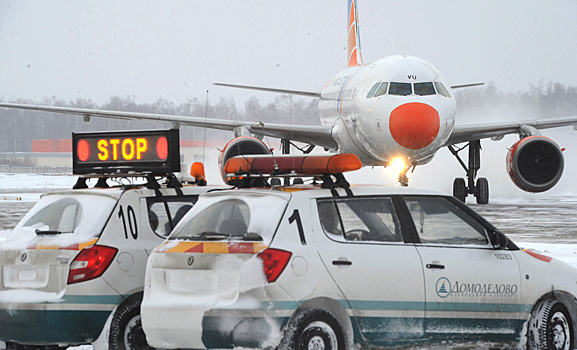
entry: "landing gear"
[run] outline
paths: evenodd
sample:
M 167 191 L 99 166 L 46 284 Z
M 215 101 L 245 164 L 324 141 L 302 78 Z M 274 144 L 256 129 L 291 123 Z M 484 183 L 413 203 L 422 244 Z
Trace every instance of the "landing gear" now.
M 482 177 L 477 179 L 476 187 L 475 192 L 475 196 L 478 204 L 488 204 L 489 198 L 489 184 L 487 179 Z
M 462 202 L 466 202 L 465 201 L 467 194 L 467 189 L 465 181 L 463 178 L 455 178 L 453 184 L 453 196 L 458 199 Z
M 406 175 L 409 169 L 407 168 L 403 170 L 399 173 L 399 182 L 403 187 L 408 186 L 408 182 L 409 182 L 407 175 Z
M 463 202 L 469 194 L 474 195 L 478 204 L 488 204 L 489 200 L 489 186 L 487 178 L 479 178 L 475 181 L 477 173 L 480 168 L 480 155 L 481 147 L 480 140 L 470 142 L 464 147 L 457 149 L 452 145 L 448 146 L 448 147 L 451 152 L 457 159 L 467 174 L 467 182 L 462 178 L 456 178 L 453 183 L 453 196 Z M 463 161 L 458 154 L 461 151 L 468 147 L 468 167 Z
M 283 155 L 287 155 L 290 154 L 290 147 L 291 145 L 300 151 L 304 154 L 309 154 L 316 146 L 311 144 L 306 148 L 301 148 L 297 146 L 288 139 L 281 139 L 281 143 L 280 147 Z M 280 186 L 280 179 L 276 178 L 271 180 L 271 185 L 276 186 Z M 290 177 L 284 177 L 284 186 L 290 186 Z M 296 178 L 293 180 L 293 184 L 303 184 L 302 178 Z

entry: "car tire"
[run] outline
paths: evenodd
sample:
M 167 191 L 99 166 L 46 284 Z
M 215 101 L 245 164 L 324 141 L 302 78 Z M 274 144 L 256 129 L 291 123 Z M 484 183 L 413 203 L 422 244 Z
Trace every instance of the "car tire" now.
M 467 190 L 465 182 L 466 181 L 462 178 L 455 178 L 453 184 L 453 196 L 459 200 L 464 203 L 467 195 Z
M 278 349 L 304 350 L 312 349 L 337 350 L 345 350 L 345 340 L 343 328 L 339 322 L 333 314 L 322 309 L 307 309 L 294 316 L 291 320 Z
M 556 300 L 545 300 L 536 306 L 532 312 L 530 322 L 527 328 L 527 350 L 566 350 L 573 349 L 574 335 L 571 316 L 564 304 Z
M 489 200 L 489 184 L 487 178 L 482 177 L 477 179 L 476 190 L 476 200 L 477 204 L 488 204 Z
M 145 350 L 153 348 L 148 345 L 145 334 L 142 327 L 140 311 L 141 300 L 133 300 L 118 307 L 113 318 L 110 328 L 109 339 L 109 350 L 134 350 L 141 349 Z

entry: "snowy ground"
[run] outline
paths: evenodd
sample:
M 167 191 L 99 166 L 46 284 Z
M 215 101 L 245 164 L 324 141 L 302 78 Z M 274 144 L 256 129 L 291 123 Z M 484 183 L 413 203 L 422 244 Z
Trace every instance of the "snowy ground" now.
M 540 194 L 528 199 L 520 199 L 512 200 L 501 198 L 491 198 L 491 203 L 483 206 L 472 204 L 470 206 L 503 232 L 520 247 L 533 249 L 563 261 L 577 268 L 577 196 L 547 195 Z M 0 240 L 7 234 L 9 229 L 13 228 L 20 219 L 35 203 L 43 192 L 56 189 L 70 189 L 78 179 L 74 176 L 62 175 L 8 174 L 0 174 Z M 488 343 L 478 343 L 474 344 L 446 344 L 439 347 L 427 347 L 427 349 L 489 349 L 493 346 Z M 69 349 L 82 350 L 91 350 L 92 346 L 82 346 Z
M 498 198 L 491 198 L 491 203 L 487 205 L 468 204 L 521 247 L 534 249 L 548 254 L 577 267 L 577 196 L 549 196 L 545 194 L 540 194 L 527 199 L 517 199 L 513 200 Z M 69 175 L 4 174 L 0 174 L 0 238 L 8 230 L 14 227 L 20 219 L 38 200 L 43 192 L 58 189 L 71 189 L 78 177 Z

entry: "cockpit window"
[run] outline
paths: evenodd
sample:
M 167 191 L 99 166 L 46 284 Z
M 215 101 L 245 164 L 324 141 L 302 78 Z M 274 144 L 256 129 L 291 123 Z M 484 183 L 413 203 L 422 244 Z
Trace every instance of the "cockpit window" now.
M 373 96 L 377 90 L 378 88 L 381 84 L 380 82 L 379 82 L 374 85 L 373 86 L 369 92 L 367 96 L 367 98 L 369 98 L 373 97 Z
M 411 83 L 390 82 L 390 86 L 389 93 L 390 95 L 394 95 L 407 96 L 412 94 L 412 90 Z
M 438 94 L 439 94 L 446 97 L 450 97 L 450 96 L 448 92 L 442 83 L 438 82 L 435 82 L 434 84 L 436 88 Z
M 416 95 L 424 96 L 427 95 L 436 95 L 435 90 L 432 82 L 426 82 L 422 83 L 415 83 L 414 86 L 414 91 Z
M 421 96 L 434 95 L 438 94 L 446 97 L 450 97 L 449 93 L 442 83 L 438 82 L 407 83 L 395 82 L 387 83 L 389 82 L 376 82 L 371 88 L 367 96 L 367 98 L 379 97 L 388 93 L 389 95 L 408 96 L 413 94 Z
M 381 84 L 381 85 L 374 95 L 374 97 L 377 97 L 383 95 L 387 93 L 388 84 L 389 83 L 385 82 Z

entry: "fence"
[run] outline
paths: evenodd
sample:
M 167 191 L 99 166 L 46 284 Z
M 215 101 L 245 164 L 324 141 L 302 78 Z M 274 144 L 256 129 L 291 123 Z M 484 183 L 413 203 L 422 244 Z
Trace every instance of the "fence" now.
M 72 167 L 62 166 L 50 167 L 46 166 L 38 167 L 24 167 L 8 165 L 0 165 L 0 173 L 22 173 L 45 174 L 72 174 Z

